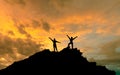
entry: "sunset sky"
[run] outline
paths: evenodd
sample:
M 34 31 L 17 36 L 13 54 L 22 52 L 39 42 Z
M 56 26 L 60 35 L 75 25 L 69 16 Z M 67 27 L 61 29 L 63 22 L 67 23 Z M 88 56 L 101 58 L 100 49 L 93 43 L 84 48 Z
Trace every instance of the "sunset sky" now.
M 66 35 L 73 36 L 73 37 L 77 36 L 79 37 L 74 40 L 74 47 L 76 47 L 82 51 L 84 56 L 90 61 L 96 61 L 98 64 L 105 65 L 110 69 L 117 71 L 120 71 L 120 0 L 0 0 L 0 69 L 1 69 L 11 64 L 15 61 L 17 61 L 25 58 L 35 53 L 44 49 L 48 49 L 53 50 L 52 45 L 52 43 L 48 37 L 55 38 L 62 43 L 57 43 L 59 51 L 66 47 L 69 41 L 69 40 Z

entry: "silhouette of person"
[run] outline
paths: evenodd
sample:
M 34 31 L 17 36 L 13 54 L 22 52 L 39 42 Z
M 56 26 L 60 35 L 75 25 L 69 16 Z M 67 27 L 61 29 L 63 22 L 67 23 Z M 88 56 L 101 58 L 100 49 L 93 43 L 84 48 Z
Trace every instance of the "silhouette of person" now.
M 54 38 L 55 39 L 53 39 L 49 37 L 49 38 L 53 43 L 53 48 L 55 53 L 55 51 L 58 52 L 56 43 L 61 43 Z
M 75 38 L 71 37 L 70 38 L 67 34 L 67 38 L 68 36 L 70 43 L 69 41 L 68 46 L 69 48 L 71 44 L 72 50 L 73 48 L 73 40 L 77 38 L 79 36 L 73 37 Z

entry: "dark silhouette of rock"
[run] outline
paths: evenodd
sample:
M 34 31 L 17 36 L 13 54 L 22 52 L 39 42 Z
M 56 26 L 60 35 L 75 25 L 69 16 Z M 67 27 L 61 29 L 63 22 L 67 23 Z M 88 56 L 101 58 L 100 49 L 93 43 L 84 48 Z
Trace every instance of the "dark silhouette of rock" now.
M 28 58 L 17 62 L 15 62 L 11 65 L 4 69 L 0 70 L 0 75 L 26 75 L 24 74 L 30 75 L 28 74 L 37 75 L 59 75 L 57 74 L 64 75 L 115 75 L 115 71 L 109 70 L 104 66 L 102 66 L 96 65 L 96 62 L 88 62 L 86 58 L 82 56 L 82 53 L 78 50 L 77 49 L 77 48 L 72 49 L 66 48 L 65 48 L 59 52 L 52 52 L 48 49 L 47 51 L 47 49 L 40 52 L 36 53 Z

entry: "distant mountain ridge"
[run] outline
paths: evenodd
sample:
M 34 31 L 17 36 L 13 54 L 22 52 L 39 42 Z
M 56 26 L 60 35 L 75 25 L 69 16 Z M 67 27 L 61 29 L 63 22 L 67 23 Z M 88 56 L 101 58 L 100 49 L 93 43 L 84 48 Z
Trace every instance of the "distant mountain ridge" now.
M 44 50 L 40 52 L 36 53 L 28 58 L 17 62 L 15 62 L 11 65 L 4 69 L 0 70 L 0 75 L 26 75 L 24 74 L 30 75 L 28 74 L 33 75 L 47 75 L 45 74 L 54 75 L 59 75 L 57 74 L 66 75 L 64 74 L 69 75 L 69 74 L 72 75 L 114 75 L 116 74 L 115 71 L 109 70 L 104 66 L 100 66 L 96 65 L 96 62 L 88 62 L 86 58 L 82 56 L 82 53 L 76 48 L 73 49 L 65 48 L 59 52 L 52 52 L 48 49 Z

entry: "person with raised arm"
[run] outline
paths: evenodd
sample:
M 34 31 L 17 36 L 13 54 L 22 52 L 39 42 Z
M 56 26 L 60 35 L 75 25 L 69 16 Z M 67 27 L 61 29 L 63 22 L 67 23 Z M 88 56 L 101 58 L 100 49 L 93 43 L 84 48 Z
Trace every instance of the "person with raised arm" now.
M 73 49 L 73 40 L 77 38 L 79 36 L 73 37 L 69 37 L 67 34 L 67 38 L 68 37 L 70 42 L 68 43 L 68 47 L 70 47 L 70 44 L 72 49 Z
M 53 46 L 54 52 L 58 52 L 57 48 L 57 44 L 55 43 L 61 43 L 54 38 L 55 39 L 53 39 L 49 37 L 49 39 L 53 42 Z

